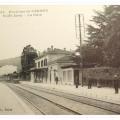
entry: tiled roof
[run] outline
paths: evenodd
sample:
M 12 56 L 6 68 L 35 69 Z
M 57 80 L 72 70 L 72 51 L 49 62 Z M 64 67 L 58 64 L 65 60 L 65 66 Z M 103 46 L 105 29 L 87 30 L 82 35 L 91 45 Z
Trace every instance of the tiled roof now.
M 64 62 L 69 62 L 74 63 L 72 56 L 65 56 L 63 57 L 58 59 L 55 61 L 59 63 Z

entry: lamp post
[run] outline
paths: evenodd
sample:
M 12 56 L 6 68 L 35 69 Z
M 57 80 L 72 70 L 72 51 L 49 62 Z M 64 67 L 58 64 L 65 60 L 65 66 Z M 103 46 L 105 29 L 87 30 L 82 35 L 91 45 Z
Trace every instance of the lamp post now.
M 80 52 L 76 52 L 75 54 L 77 57 L 77 62 L 79 65 L 79 67 L 81 71 L 81 85 L 83 88 L 83 64 L 81 60 L 81 56 Z M 79 78 L 80 80 L 80 76 L 79 74 Z
M 79 37 L 79 44 L 80 44 L 80 48 L 79 48 L 80 62 L 79 62 L 79 65 L 81 69 L 81 86 L 83 86 L 83 55 L 82 55 L 82 30 L 81 29 L 83 27 L 84 35 L 85 35 L 85 28 L 84 28 L 84 15 L 83 14 L 78 14 L 75 16 L 75 28 L 77 29 L 78 28 L 78 31 L 76 31 L 76 33 L 78 32 L 79 35 L 78 37 Z M 77 23 L 77 19 L 78 19 L 78 23 Z M 82 23 L 81 23 L 81 19 L 82 19 Z M 83 26 L 82 26 L 82 23 L 83 23 Z M 76 34 L 76 37 L 77 37 L 77 34 Z M 78 25 L 77 24 L 78 24 Z
M 51 76 L 52 72 L 51 74 L 52 70 L 52 67 L 50 67 L 50 85 L 51 83 L 51 77 L 52 75 Z

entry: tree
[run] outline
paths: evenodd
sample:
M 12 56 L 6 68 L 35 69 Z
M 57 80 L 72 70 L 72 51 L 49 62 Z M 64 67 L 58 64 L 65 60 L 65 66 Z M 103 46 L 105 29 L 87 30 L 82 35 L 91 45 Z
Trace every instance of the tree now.
M 89 45 L 95 47 L 93 48 L 100 47 L 101 48 L 104 44 L 105 33 L 104 32 L 105 27 L 106 23 L 104 14 L 102 13 L 104 12 L 99 12 L 95 11 L 96 15 L 95 17 L 94 15 L 92 20 L 91 21 L 95 24 L 93 25 L 88 25 L 87 32 L 88 30 L 88 41 L 89 39 L 88 43 Z
M 116 5 L 112 6 L 106 7 L 106 9 L 105 13 L 108 14 L 107 17 L 108 23 L 106 27 L 106 43 L 107 41 L 106 48 L 106 53 L 109 59 L 109 64 L 114 67 L 119 67 L 120 65 L 120 24 L 119 26 L 120 18 L 120 7 L 119 5 Z
M 24 47 L 21 57 L 21 58 L 22 72 L 26 72 L 26 71 L 30 70 L 30 68 L 34 67 L 34 63 L 35 65 L 34 60 L 37 56 L 37 51 L 32 47 L 30 46 L 32 45 L 26 45 L 28 46 Z
M 79 62 L 83 62 L 83 66 L 89 66 L 87 67 L 95 65 L 99 65 L 103 64 L 103 55 L 102 57 L 103 53 L 101 52 L 102 50 L 100 48 L 94 47 L 88 44 L 86 44 L 82 46 L 82 59 L 84 60 L 81 61 L 81 57 L 79 56 L 74 57 L 74 61 L 78 64 L 79 64 L 81 63 Z M 77 46 L 76 52 L 80 52 L 80 48 L 81 47 Z
M 88 38 L 89 40 L 88 45 L 93 46 L 95 48 L 97 47 L 101 52 L 103 54 L 102 56 L 104 60 L 104 63 L 109 65 L 110 66 L 115 67 L 119 67 L 120 65 L 120 23 L 119 25 L 120 19 L 120 6 L 118 5 L 112 5 L 108 6 L 104 6 L 104 8 L 102 12 L 100 12 L 96 11 L 96 15 L 94 17 L 93 15 L 92 22 L 95 24 L 93 25 L 88 25 L 88 33 L 89 37 Z

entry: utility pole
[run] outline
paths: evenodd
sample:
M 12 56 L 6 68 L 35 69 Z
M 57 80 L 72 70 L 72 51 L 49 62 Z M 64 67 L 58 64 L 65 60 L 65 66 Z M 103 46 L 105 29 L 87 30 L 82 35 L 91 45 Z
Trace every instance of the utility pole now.
M 81 29 L 83 27 L 83 31 L 85 36 L 85 27 L 84 27 L 84 15 L 83 14 L 78 14 L 75 16 L 75 28 L 77 29 L 78 28 L 78 31 L 76 31 L 76 37 L 77 37 L 77 32 L 79 32 L 79 37 L 78 38 L 79 38 L 79 44 L 80 44 L 79 54 L 80 54 L 80 58 L 81 60 L 79 64 L 81 69 L 81 86 L 83 87 L 83 55 L 82 55 L 82 30 Z M 77 23 L 77 17 L 78 17 L 78 23 Z M 81 22 L 81 19 L 83 23 L 83 26 Z M 78 24 L 78 25 L 77 25 Z

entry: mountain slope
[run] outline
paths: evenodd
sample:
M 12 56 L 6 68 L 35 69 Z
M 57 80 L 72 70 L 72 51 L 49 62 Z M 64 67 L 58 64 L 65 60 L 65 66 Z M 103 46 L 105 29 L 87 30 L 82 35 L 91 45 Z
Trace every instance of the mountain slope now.
M 1 67 L 7 65 L 13 65 L 18 67 L 18 70 L 22 69 L 21 68 L 21 57 L 14 57 L 16 58 L 11 58 L 0 60 L 0 65 Z

